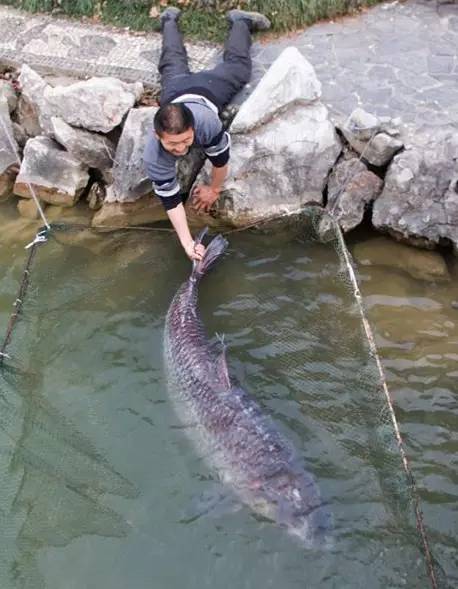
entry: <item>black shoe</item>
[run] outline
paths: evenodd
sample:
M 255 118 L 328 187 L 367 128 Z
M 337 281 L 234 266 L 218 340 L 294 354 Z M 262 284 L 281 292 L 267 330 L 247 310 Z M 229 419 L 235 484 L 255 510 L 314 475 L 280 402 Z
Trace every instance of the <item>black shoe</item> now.
M 271 23 L 269 19 L 261 13 L 256 12 L 252 12 L 241 10 L 236 9 L 228 11 L 227 16 L 228 21 L 232 24 L 238 20 L 242 20 L 246 22 L 250 28 L 250 31 L 254 32 L 255 31 L 267 30 L 271 27 Z
M 173 7 L 167 7 L 160 15 L 160 21 L 162 26 L 165 22 L 169 20 L 173 20 L 178 21 L 181 11 L 180 9 Z

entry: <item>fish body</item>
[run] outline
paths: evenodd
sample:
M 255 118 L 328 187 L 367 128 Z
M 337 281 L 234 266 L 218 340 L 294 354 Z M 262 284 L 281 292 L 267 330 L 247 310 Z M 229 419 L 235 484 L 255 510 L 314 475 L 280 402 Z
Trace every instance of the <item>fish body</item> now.
M 230 379 L 225 358 L 225 347 L 223 342 L 217 347 L 209 341 L 198 313 L 198 290 L 200 279 L 226 249 L 228 242 L 221 236 L 216 236 L 208 246 L 203 260 L 195 264 L 191 276 L 178 290 L 168 310 L 165 327 L 164 340 L 165 363 L 169 390 L 178 414 L 199 453 L 240 500 L 254 511 L 287 528 L 289 532 L 299 537 L 306 547 L 329 545 L 330 516 L 312 476 L 305 471 L 296 458 L 292 445 L 280 432 L 272 420 L 265 415 L 256 401 Z

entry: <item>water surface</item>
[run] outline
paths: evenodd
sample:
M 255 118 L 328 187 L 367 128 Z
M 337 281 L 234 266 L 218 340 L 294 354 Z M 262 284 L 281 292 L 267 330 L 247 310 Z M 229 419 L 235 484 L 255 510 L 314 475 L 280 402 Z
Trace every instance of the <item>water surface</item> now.
M 162 362 L 162 333 L 167 306 L 190 266 L 169 234 L 132 232 L 99 235 L 57 231 L 36 255 L 29 294 L 9 351 L 15 371 L 7 370 L 1 379 L 0 462 L 2 486 L 1 510 L 0 573 L 2 588 L 177 588 L 360 587 L 385 587 L 429 587 L 412 510 L 411 494 L 392 435 L 389 416 L 378 386 L 377 373 L 362 334 L 359 316 L 334 246 L 311 239 L 313 232 L 295 229 L 276 233 L 233 233 L 228 255 L 202 285 L 200 307 L 210 338 L 217 332 L 226 334 L 229 369 L 293 442 L 304 465 L 314 476 L 334 517 L 334 547 L 328 551 L 306 551 L 280 528 L 253 515 L 248 508 L 218 516 L 188 517 L 199 497 L 215 485 L 214 475 L 193 449 L 168 400 Z M 434 551 L 452 581 L 458 580 L 456 557 L 456 475 L 457 411 L 455 398 L 457 314 L 448 304 L 454 285 L 429 285 L 374 267 L 362 273 L 362 285 L 382 353 L 406 445 L 418 483 Z M 22 242 L 9 236 L 0 246 L 0 328 L 5 328 L 26 257 Z

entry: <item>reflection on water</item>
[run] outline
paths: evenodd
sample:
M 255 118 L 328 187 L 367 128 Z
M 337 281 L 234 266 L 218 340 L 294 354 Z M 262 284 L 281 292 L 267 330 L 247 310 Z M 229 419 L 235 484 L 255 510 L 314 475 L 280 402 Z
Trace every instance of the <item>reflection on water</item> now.
M 177 245 L 166 235 L 125 232 L 109 235 L 70 232 L 57 234 L 39 250 L 23 315 L 10 349 L 16 372 L 3 374 L 0 393 L 0 464 L 2 485 L 0 559 L 1 586 L 55 589 L 92 586 L 113 589 L 157 587 L 175 588 L 346 587 L 391 587 L 428 587 L 412 511 L 411 493 L 402 468 L 373 363 L 362 335 L 360 322 L 334 249 L 298 234 L 233 234 L 229 254 L 202 286 L 200 305 L 209 334 L 225 332 L 230 370 L 293 441 L 304 464 L 313 473 L 334 515 L 335 548 L 329 553 L 303 551 L 277 527 L 253 517 L 247 508 L 218 518 L 202 517 L 186 524 L 181 516 L 197 497 L 209 490 L 213 476 L 193 451 L 175 418 L 167 397 L 162 368 L 162 328 L 167 305 L 189 269 Z M 435 552 L 452 582 L 458 578 L 453 548 L 456 542 L 454 465 L 457 435 L 457 409 L 453 403 L 457 339 L 455 310 L 445 302 L 457 297 L 455 282 L 439 285 L 420 283 L 397 271 L 375 267 L 362 267 L 362 285 L 382 353 L 401 426 L 422 496 L 425 518 Z M 22 244 L 9 238 L 0 249 L 0 330 L 4 330 L 24 263 Z

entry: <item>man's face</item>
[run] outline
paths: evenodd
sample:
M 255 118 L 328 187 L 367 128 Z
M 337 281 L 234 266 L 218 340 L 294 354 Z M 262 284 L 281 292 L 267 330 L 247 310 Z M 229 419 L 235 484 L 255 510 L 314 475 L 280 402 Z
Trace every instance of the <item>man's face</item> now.
M 164 132 L 160 136 L 156 134 L 164 149 L 175 156 L 183 156 L 187 154 L 194 140 L 194 130 L 190 128 L 179 134 L 171 134 Z

